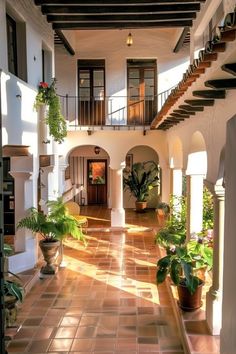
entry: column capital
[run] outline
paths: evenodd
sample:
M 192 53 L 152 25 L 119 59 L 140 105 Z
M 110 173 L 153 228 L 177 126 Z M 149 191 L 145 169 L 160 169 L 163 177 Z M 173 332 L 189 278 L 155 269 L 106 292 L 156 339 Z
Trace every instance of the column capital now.
M 214 190 L 216 197 L 220 199 L 221 198 L 223 198 L 224 200 L 225 194 L 225 189 L 222 184 L 223 183 L 217 183 L 215 186 Z
M 9 171 L 10 175 L 14 178 L 26 180 L 31 178 L 33 174 L 33 172 L 23 171 Z

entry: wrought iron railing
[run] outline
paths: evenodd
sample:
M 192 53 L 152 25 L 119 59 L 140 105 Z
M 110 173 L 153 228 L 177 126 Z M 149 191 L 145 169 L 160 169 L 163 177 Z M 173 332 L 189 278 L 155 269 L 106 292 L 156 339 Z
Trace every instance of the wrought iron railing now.
M 144 127 L 149 126 L 164 103 L 173 88 L 162 92 L 156 96 L 147 96 L 143 97 L 139 96 L 134 97 L 120 96 L 110 96 L 82 97 L 66 95 L 65 96 L 59 95 L 62 111 L 62 113 L 71 127 L 103 127 L 108 126 L 117 127 L 131 127 L 142 126 Z

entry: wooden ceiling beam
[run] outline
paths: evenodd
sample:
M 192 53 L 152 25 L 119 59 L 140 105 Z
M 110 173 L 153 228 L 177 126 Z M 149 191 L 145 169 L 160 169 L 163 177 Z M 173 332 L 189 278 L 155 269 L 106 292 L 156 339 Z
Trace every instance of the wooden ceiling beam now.
M 47 21 L 50 22 L 91 22 L 106 22 L 104 21 L 113 22 L 126 22 L 124 21 L 134 22 L 141 21 L 146 22 L 159 21 L 168 20 L 166 21 L 175 20 L 180 20 L 184 19 L 190 20 L 196 18 L 196 12 L 187 12 L 182 14 L 174 13 L 170 13 L 156 14 L 148 15 L 150 14 L 142 15 L 143 14 L 138 15 L 136 14 L 131 17 L 128 15 L 108 15 L 110 14 L 102 15 L 47 15 Z
M 73 56 L 74 54 L 75 56 L 75 52 L 74 50 L 64 35 L 60 30 L 56 30 L 55 32 L 57 36 L 60 40 L 69 54 Z
M 189 99 L 185 100 L 186 103 L 190 105 L 195 107 L 196 106 L 203 106 L 202 109 L 205 106 L 213 106 L 214 104 L 214 99 Z
M 103 6 L 99 5 L 93 6 L 86 6 L 86 4 L 80 5 L 61 6 L 47 5 L 42 5 L 41 8 L 43 14 L 101 14 L 99 15 L 106 14 L 128 14 L 132 15 L 137 14 L 149 14 L 167 12 L 173 13 L 178 12 L 182 13 L 183 12 L 196 11 L 200 10 L 200 3 L 188 3 L 184 4 L 180 4 L 158 4 L 148 6 L 144 5 L 139 5 L 135 6 L 131 5 L 121 6 L 114 5 L 108 6 Z
M 225 99 L 226 95 L 226 91 L 224 90 L 195 90 L 197 91 L 193 91 L 192 93 L 194 97 L 208 98 L 219 99 Z
M 221 66 L 221 68 L 222 70 L 235 76 L 236 76 L 236 63 L 227 63 L 229 64 L 225 64 Z
M 79 29 L 83 30 L 96 29 L 118 29 L 123 28 L 130 29 L 147 28 L 151 28 L 182 27 L 186 25 L 191 26 L 193 21 L 189 20 L 181 20 L 179 21 L 167 21 L 145 22 L 133 22 L 133 23 L 129 21 L 125 22 L 109 22 L 77 23 L 53 23 L 53 29 L 56 30 L 56 29 L 67 30 Z
M 81 0 L 67 0 L 69 1 L 63 0 L 35 0 L 35 5 L 39 6 L 46 5 L 81 5 L 85 6 L 90 5 L 98 6 L 98 1 L 94 0 L 89 0 L 85 1 Z M 130 5 L 134 6 L 139 5 L 146 5 L 150 6 L 154 4 L 154 1 L 150 0 L 100 0 L 99 5 L 103 6 L 105 5 L 109 6 L 114 5 L 125 6 Z M 158 0 L 158 4 L 170 4 L 174 5 L 179 4 L 183 4 L 196 3 L 198 4 L 202 2 L 205 2 L 205 0 Z
M 182 109 L 177 109 L 172 111 L 175 113 L 177 113 L 187 115 L 195 115 L 195 111 L 189 111 Z
M 209 80 L 205 82 L 205 86 L 208 87 L 215 89 L 224 89 L 228 90 L 232 89 L 236 89 L 236 79 L 216 79 L 214 80 Z
M 181 105 L 178 107 L 186 111 L 190 114 L 191 113 L 200 112 L 204 111 L 204 107 L 200 106 L 195 106 L 185 105 Z
M 178 53 L 183 46 L 186 35 L 189 33 L 189 27 L 184 27 L 183 31 L 182 31 L 178 40 L 173 50 L 174 53 Z

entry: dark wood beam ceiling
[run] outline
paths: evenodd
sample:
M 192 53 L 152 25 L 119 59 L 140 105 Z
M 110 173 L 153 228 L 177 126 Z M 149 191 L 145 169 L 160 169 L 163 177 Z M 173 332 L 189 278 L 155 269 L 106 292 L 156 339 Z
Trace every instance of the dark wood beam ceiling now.
M 63 0 L 35 0 L 35 4 L 41 7 L 42 13 L 47 16 L 48 22 L 52 23 L 53 29 L 62 30 L 79 29 L 77 30 L 95 29 L 150 28 L 164 28 L 180 27 L 187 28 L 192 26 L 192 22 L 196 17 L 196 13 L 200 11 L 201 3 L 206 0 L 161 0 L 157 1 L 149 0 L 101 0 L 98 5 L 98 1 L 92 0 L 83 1 L 77 0 L 61 1 Z

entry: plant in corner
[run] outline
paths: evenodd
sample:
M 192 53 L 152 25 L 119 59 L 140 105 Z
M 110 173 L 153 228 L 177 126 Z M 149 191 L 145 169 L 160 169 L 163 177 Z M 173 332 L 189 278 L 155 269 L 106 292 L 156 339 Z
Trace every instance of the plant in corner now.
M 136 199 L 136 211 L 142 211 L 146 208 L 147 200 L 149 196 L 151 190 L 159 185 L 159 167 L 155 162 L 150 160 L 151 161 L 139 162 L 133 164 L 131 170 L 128 172 L 124 172 L 123 177 L 123 182 L 124 190 L 129 190 L 131 195 L 133 195 Z
M 56 92 L 55 83 L 56 85 L 56 79 L 54 78 L 49 86 L 47 82 L 40 82 L 37 95 L 36 95 L 34 107 L 35 107 L 37 111 L 39 107 L 44 104 L 49 106 L 46 119 L 46 123 L 49 127 L 49 133 L 54 139 L 57 143 L 62 143 L 67 134 L 66 123 L 64 118 L 61 113 L 61 110 L 59 98 Z
M 203 241 L 190 240 L 190 241 L 183 245 L 177 246 L 168 254 L 157 261 L 157 284 L 161 284 L 169 274 L 170 278 L 177 287 L 179 299 L 179 306 L 186 311 L 191 311 L 201 307 L 201 290 L 204 282 L 197 275 L 196 271 L 206 265 L 210 270 L 212 266 L 213 252 L 212 247 L 208 247 L 208 244 Z
M 167 253 L 170 252 L 176 246 L 184 244 L 186 237 L 186 224 L 187 220 L 186 203 L 186 198 L 183 196 L 178 196 L 172 195 L 170 199 L 170 212 L 169 217 L 164 226 L 160 228 L 156 235 L 156 239 L 155 240 L 157 244 L 165 248 Z
M 33 207 L 29 209 L 29 215 L 19 221 L 17 225 L 18 228 L 26 228 L 30 230 L 35 234 L 40 234 L 42 238 L 39 242 L 40 247 L 44 256 L 44 260 L 46 261 L 46 266 L 42 267 L 41 273 L 46 274 L 54 274 L 55 272 L 54 260 L 61 243 L 61 242 L 67 235 L 71 235 L 73 237 L 85 242 L 84 234 L 83 233 L 79 221 L 74 217 L 69 214 L 66 206 L 61 197 L 57 198 L 57 200 L 49 201 L 46 203 L 49 209 L 47 216 Z
M 23 301 L 24 291 L 23 287 L 21 283 L 21 279 L 15 274 L 7 270 L 8 271 L 4 271 L 4 275 L 3 292 L 4 296 L 5 314 L 5 326 L 9 327 L 13 325 L 16 320 L 17 312 L 17 301 L 21 302 Z M 4 253 L 4 258 L 12 254 L 12 248 L 8 244 L 4 244 L 3 255 Z

